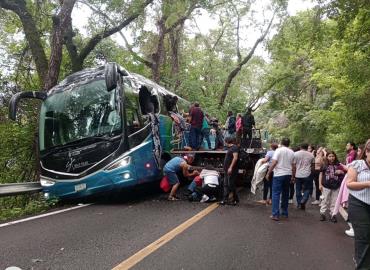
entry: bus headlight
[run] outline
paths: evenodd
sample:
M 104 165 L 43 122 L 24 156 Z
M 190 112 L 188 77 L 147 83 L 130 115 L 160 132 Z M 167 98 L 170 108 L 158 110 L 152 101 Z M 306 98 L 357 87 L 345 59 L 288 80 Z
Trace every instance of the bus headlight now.
M 111 165 L 106 168 L 106 170 L 112 170 L 120 167 L 124 167 L 128 166 L 131 162 L 131 158 L 132 157 L 128 156 L 123 158 L 115 162 Z
M 53 181 L 48 179 L 42 178 L 41 177 L 40 182 L 41 186 L 45 187 L 49 187 L 54 185 L 56 183 Z

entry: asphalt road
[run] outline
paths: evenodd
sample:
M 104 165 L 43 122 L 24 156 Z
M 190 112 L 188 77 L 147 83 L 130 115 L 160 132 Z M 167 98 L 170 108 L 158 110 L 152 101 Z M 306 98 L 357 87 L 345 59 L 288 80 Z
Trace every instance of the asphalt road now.
M 291 206 L 289 219 L 276 222 L 269 219 L 271 207 L 257 205 L 244 190 L 241 194 L 241 202 L 239 206 L 220 206 L 188 229 L 135 265 L 132 269 L 330 269 L 353 269 L 353 240 L 343 235 L 347 225 L 342 221 L 336 224 L 319 221 L 318 207 L 311 206 L 304 212 Z M 5 227 L 0 228 L 0 270 L 5 269 L 10 266 L 16 266 L 22 269 L 111 269 L 123 261 L 207 207 L 209 204 L 191 203 L 185 201 L 167 202 L 161 194 L 138 194 L 130 194 L 130 199 L 108 201 L 63 213 Z

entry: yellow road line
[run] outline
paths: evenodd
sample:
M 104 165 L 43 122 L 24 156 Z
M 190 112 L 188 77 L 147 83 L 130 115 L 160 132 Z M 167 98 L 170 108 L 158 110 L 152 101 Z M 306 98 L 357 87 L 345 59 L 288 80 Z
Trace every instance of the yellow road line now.
M 210 213 L 219 206 L 217 203 L 213 203 L 208 207 L 197 214 L 180 225 L 161 237 L 157 240 L 130 257 L 112 269 L 115 270 L 124 270 L 129 269 L 138 263 L 146 257 L 161 247 L 191 226 Z

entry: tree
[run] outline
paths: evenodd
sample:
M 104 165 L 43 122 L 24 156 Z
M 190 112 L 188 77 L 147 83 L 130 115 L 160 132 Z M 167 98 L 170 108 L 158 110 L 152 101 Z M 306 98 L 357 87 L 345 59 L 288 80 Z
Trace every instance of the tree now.
M 52 15 L 52 28 L 50 32 L 50 59 L 48 60 L 46 55 L 45 48 L 43 37 L 45 35 L 38 26 L 35 17 L 31 12 L 37 9 L 38 2 L 34 3 L 28 3 L 24 0 L 17 0 L 13 1 L 7 0 L 0 0 L 0 7 L 13 12 L 18 16 L 22 24 L 23 29 L 34 60 L 38 76 L 43 89 L 47 90 L 54 86 L 58 80 L 63 54 L 63 44 L 66 43 L 72 65 L 72 71 L 77 71 L 82 69 L 84 61 L 88 55 L 96 46 L 102 40 L 110 36 L 125 27 L 138 17 L 143 11 L 146 6 L 150 4 L 154 0 L 138 1 L 134 2 L 128 9 L 131 13 L 126 19 L 110 28 L 102 30 L 90 38 L 78 53 L 78 49 L 73 40 L 74 35 L 72 25 L 71 14 L 77 0 L 66 0 L 59 2 L 61 4 L 53 7 L 58 8 L 57 13 Z M 45 10 L 51 12 L 50 8 Z M 48 3 L 52 6 L 56 4 Z

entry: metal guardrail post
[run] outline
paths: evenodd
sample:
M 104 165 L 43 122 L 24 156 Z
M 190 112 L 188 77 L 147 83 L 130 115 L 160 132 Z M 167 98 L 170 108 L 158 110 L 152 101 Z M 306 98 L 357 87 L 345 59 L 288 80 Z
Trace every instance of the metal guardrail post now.
M 41 182 L 26 182 L 24 183 L 18 183 L 0 184 L 0 197 L 8 196 L 12 196 L 24 194 L 28 194 L 40 192 L 42 191 L 42 187 L 40 183 Z

